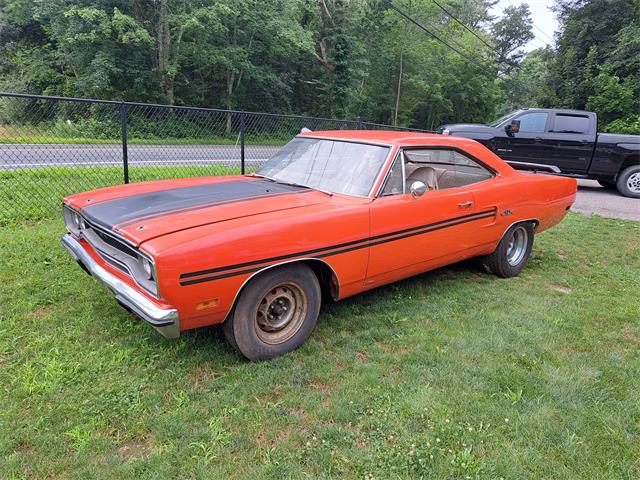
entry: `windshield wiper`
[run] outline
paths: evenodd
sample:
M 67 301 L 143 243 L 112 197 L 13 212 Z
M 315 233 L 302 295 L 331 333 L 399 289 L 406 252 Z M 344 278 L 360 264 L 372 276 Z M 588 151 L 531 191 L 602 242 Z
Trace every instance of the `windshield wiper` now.
M 276 183 L 292 186 L 306 188 L 319 191 L 329 196 L 333 196 L 333 192 L 332 192 L 315 187 L 294 182 L 286 181 L 269 177 L 261 174 L 253 173 L 249 175 L 266 179 Z

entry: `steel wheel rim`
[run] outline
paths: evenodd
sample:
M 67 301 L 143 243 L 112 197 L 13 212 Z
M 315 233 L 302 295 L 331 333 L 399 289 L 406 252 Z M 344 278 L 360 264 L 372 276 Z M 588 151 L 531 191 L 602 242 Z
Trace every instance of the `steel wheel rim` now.
M 263 297 L 256 308 L 255 317 L 255 327 L 258 337 L 265 343 L 272 345 L 282 344 L 292 338 L 300 329 L 305 320 L 308 302 L 307 296 L 303 289 L 295 282 L 290 281 L 279 284 L 271 288 Z
M 524 258 L 526 253 L 528 241 L 528 232 L 524 227 L 520 226 L 515 229 L 512 234 L 507 249 L 507 262 L 512 266 L 518 266 Z
M 636 172 L 629 176 L 627 180 L 627 186 L 629 190 L 635 193 L 640 193 L 640 172 Z

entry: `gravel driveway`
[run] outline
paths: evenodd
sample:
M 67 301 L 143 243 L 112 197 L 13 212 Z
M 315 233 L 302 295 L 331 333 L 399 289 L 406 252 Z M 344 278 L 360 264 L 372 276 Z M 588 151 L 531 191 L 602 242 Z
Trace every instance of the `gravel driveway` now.
M 596 181 L 590 180 L 578 180 L 579 187 L 577 197 L 571 211 L 581 212 L 588 215 L 595 214 L 605 217 L 640 221 L 640 199 L 635 199 L 624 197 L 619 194 L 614 190 L 608 190 L 600 186 Z

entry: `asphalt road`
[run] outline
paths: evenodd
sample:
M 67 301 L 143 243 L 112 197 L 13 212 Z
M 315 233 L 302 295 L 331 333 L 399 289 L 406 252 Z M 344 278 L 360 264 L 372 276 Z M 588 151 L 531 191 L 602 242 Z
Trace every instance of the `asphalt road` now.
M 614 190 L 609 190 L 602 187 L 595 181 L 591 180 L 578 180 L 579 186 L 576 201 L 571 210 L 590 215 L 595 214 L 605 217 L 640 221 L 640 199 L 635 199 L 624 197 L 619 194 Z
M 122 147 L 118 144 L 101 145 L 93 144 L 64 145 L 42 144 L 0 144 L 0 170 L 13 170 L 23 168 L 37 168 L 57 166 L 117 166 L 122 164 Z M 164 165 L 240 165 L 240 147 L 233 145 L 136 145 L 130 144 L 128 148 L 128 160 L 130 166 L 159 164 Z M 264 162 L 281 148 L 276 146 L 245 146 L 245 160 L 247 164 Z
M 122 164 L 122 148 L 120 144 L 104 145 L 87 144 L 71 145 L 31 144 L 0 144 L 0 170 L 29 169 L 56 166 L 118 166 Z M 129 165 L 218 165 L 239 166 L 240 146 L 230 145 L 128 145 Z M 579 188 L 577 198 L 572 210 L 586 214 L 595 214 L 607 217 L 640 221 L 640 200 L 623 197 L 616 192 L 601 187 L 597 182 L 588 180 L 578 180 Z M 264 162 L 279 150 L 279 146 L 245 146 L 245 159 L 247 165 Z

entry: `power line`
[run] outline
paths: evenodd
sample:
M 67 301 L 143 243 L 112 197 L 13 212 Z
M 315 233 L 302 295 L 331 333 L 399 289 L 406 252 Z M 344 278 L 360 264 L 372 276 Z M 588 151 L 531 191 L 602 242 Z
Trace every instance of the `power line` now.
M 537 30 L 547 37 L 551 42 L 554 42 L 554 39 L 552 38 L 543 31 L 532 21 L 532 26 Z M 548 45 L 547 41 L 538 37 L 534 32 L 534 38 L 535 38 L 540 41 L 546 46 Z M 509 4 L 515 8 L 519 8 L 510 0 L 507 0 Z
M 539 28 L 534 24 L 536 23 L 532 23 L 533 27 L 549 39 L 550 41 L 554 42 L 554 39 L 552 38 Z
M 450 49 L 455 52 L 469 62 L 473 64 L 477 65 L 477 61 L 472 59 L 462 52 L 448 43 L 437 35 L 429 30 L 397 7 L 390 2 L 387 2 L 388 7 L 396 11 L 400 15 L 408 21 L 412 23 L 425 32 L 430 36 Z
M 447 15 L 453 19 L 478 39 L 489 48 L 493 49 L 494 47 L 490 45 L 474 31 L 470 28 L 464 23 L 451 13 L 436 0 L 432 0 L 434 4 L 435 4 Z

